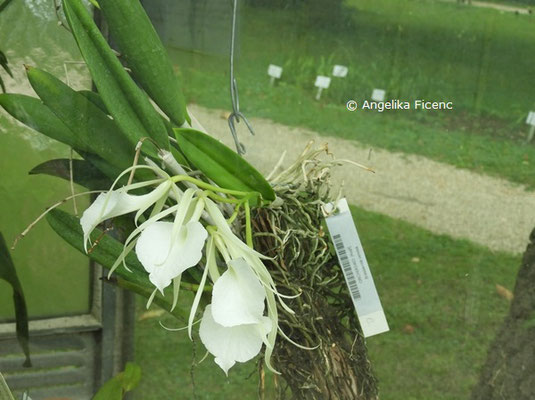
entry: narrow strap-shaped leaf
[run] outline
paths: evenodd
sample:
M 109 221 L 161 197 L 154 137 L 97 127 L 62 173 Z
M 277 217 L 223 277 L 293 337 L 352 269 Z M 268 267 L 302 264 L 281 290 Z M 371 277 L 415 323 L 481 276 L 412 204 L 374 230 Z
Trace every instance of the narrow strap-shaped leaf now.
M 0 5 L 0 12 L 1 12 L 13 1 L 11 0 L 4 0 Z
M 106 106 L 102 100 L 98 93 L 90 90 L 80 90 L 77 92 L 81 94 L 94 104 L 105 113 L 109 115 L 109 112 L 106 107 Z
M 141 137 L 152 137 L 162 148 L 169 150 L 169 141 L 167 133 L 158 113 L 151 104 L 148 98 L 136 84 L 124 69 L 80 0 L 64 0 L 63 5 L 65 13 L 73 34 L 90 71 L 92 77 L 100 95 L 108 110 L 123 132 L 135 146 Z
M 124 371 L 119 373 L 109 380 L 101 387 L 93 398 L 93 400 L 122 400 L 125 394 L 137 387 L 141 378 L 141 368 L 135 363 L 128 362 L 125 367 Z
M 15 267 L 12 260 L 3 236 L 0 232 L 0 278 L 10 284 L 13 290 L 13 300 L 15 309 L 16 325 L 16 332 L 19 343 L 24 352 L 26 359 L 23 365 L 26 367 L 31 367 L 31 364 L 29 348 L 29 337 L 28 316 L 26 304 L 22 287 L 18 278 Z
M 79 93 L 83 95 L 101 109 L 103 112 L 108 113 L 108 111 L 105 105 L 100 96 L 97 92 L 86 90 L 80 90 Z M 177 162 L 187 167 L 188 162 L 178 149 L 175 143 L 171 143 L 170 150 Z M 166 128 L 169 135 L 174 137 L 173 126 L 170 121 L 166 119 L 165 115 L 161 115 L 162 122 Z
M 83 233 L 81 228 L 80 221 L 77 217 L 63 211 L 55 209 L 49 212 L 47 216 L 47 220 L 53 229 L 65 240 L 72 246 L 81 252 L 85 254 L 83 242 Z M 93 241 L 98 240 L 98 242 L 87 255 L 90 258 L 108 269 L 111 268 L 116 260 L 123 251 L 123 244 L 109 235 L 96 228 L 91 236 Z M 148 275 L 134 253 L 129 253 L 126 258 L 126 264 L 133 272 L 131 273 L 122 268 L 116 268 L 116 274 L 128 280 L 151 286 L 148 279 Z
M 113 181 L 122 173 L 124 169 L 120 169 L 112 165 L 107 161 L 96 155 L 75 149 L 83 158 L 103 173 L 107 177 Z M 154 179 L 156 177 L 152 171 L 145 169 L 138 169 L 135 174 L 134 181 L 146 181 Z M 128 180 L 128 176 L 126 174 L 119 182 L 120 185 L 126 184 Z
M 0 94 L 0 105 L 12 116 L 24 124 L 48 137 L 57 140 L 70 146 L 79 148 L 87 151 L 91 151 L 90 147 L 80 140 L 70 130 L 40 99 L 20 94 Z
M 139 294 L 148 299 L 151 295 L 154 289 L 153 284 L 148 280 L 148 275 L 134 253 L 131 253 L 126 256 L 125 263 L 132 272 L 120 267 L 115 270 L 115 276 L 110 283 Z M 48 213 L 47 220 L 54 231 L 68 243 L 79 251 L 85 254 L 83 242 L 83 233 L 80 224 L 80 220 L 74 216 L 61 210 L 54 209 Z M 93 241 L 98 240 L 98 244 L 92 248 L 91 252 L 86 256 L 108 269 L 112 267 L 115 261 L 123 250 L 123 244 L 112 237 L 108 234 L 104 235 L 102 231 L 98 228 L 93 231 L 91 236 Z M 170 310 L 172 305 L 171 301 L 158 295 L 154 298 L 154 302 L 166 310 Z M 180 308 L 175 308 L 171 314 L 177 318 L 186 321 L 187 317 Z
M 111 36 L 117 45 L 126 64 L 130 68 L 135 79 L 168 117 L 180 127 L 188 118 L 186 108 L 186 104 L 179 81 L 173 71 L 172 65 L 165 49 L 141 4 L 138 0 L 100 0 L 99 5 L 107 21 Z
M 73 159 L 72 162 L 72 176 L 74 182 L 91 190 L 108 189 L 114 181 L 107 177 L 96 167 L 86 160 Z M 67 159 L 53 159 L 40 164 L 33 168 L 29 173 L 30 175 L 43 174 L 59 177 L 65 180 L 70 180 L 71 174 L 70 168 L 71 160 Z
M 45 105 L 65 124 L 73 137 L 74 147 L 78 149 L 96 154 L 119 168 L 123 169 L 130 165 L 134 156 L 134 146 L 126 139 L 113 120 L 84 96 L 77 92 L 49 73 L 37 68 L 27 67 L 27 75 L 32 86 Z
M 0 50 L 0 64 L 8 74 L 12 77 L 13 77 L 13 74 L 9 66 L 8 60 L 4 53 Z
M 114 181 L 117 177 L 123 170 L 116 167 L 100 157 L 91 153 L 86 152 L 76 149 L 77 153 L 83 157 L 87 161 L 92 165 L 102 172 L 105 176 Z
M 275 194 L 271 186 L 260 173 L 239 155 L 217 140 L 208 135 L 196 130 L 183 128 L 174 130 L 180 148 L 186 157 L 194 166 L 200 170 L 210 179 L 220 186 L 224 188 L 236 190 L 257 192 L 261 194 L 264 200 L 271 201 L 275 200 Z

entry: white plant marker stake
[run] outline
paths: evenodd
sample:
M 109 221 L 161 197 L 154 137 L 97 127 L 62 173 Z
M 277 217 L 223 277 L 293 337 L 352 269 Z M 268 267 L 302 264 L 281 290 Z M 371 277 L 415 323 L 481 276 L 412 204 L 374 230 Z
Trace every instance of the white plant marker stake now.
M 318 86 L 318 91 L 316 95 L 316 100 L 319 100 L 323 89 L 327 89 L 329 87 L 331 79 L 330 77 L 318 75 L 316 78 L 315 84 L 314 84 L 317 88 Z
M 268 67 L 268 74 L 270 77 L 270 85 L 273 86 L 275 81 L 275 79 L 280 79 L 282 72 L 283 68 L 279 66 L 271 64 Z
M 348 72 L 348 68 L 347 66 L 339 65 L 334 65 L 332 73 L 333 76 L 337 77 L 342 78 L 346 77 Z
M 323 209 L 326 223 L 342 270 L 361 325 L 364 337 L 367 337 L 389 331 L 389 327 L 373 279 L 358 233 L 346 199 L 342 198 L 335 204 L 338 212 L 333 214 L 335 207 L 334 203 L 324 204 Z
M 530 125 L 530 129 L 527 140 L 527 143 L 531 142 L 531 141 L 535 135 L 535 113 L 534 111 L 530 111 L 526 120 L 526 124 Z
M 384 101 L 385 95 L 385 90 L 381 89 L 373 89 L 372 96 L 371 94 L 371 99 L 374 101 L 380 102 Z

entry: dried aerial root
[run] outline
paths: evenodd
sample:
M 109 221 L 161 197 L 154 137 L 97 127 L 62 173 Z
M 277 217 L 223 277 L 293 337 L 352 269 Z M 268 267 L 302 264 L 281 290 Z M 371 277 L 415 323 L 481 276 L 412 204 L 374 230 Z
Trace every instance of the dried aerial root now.
M 322 205 L 333 200 L 330 194 L 329 178 L 332 167 L 340 164 L 340 160 L 319 158 L 322 153 L 330 156 L 326 145 L 313 150 L 310 143 L 293 165 L 271 180 L 280 200 L 278 207 L 257 209 L 253 219 L 255 248 L 272 259 L 266 263 L 279 291 L 287 295 L 301 295 L 286 302 L 295 313 L 289 313 L 279 306 L 279 326 L 292 341 L 308 347 L 319 346 L 314 350 L 303 350 L 286 341 L 278 341 L 273 355 L 276 367 L 282 374 L 283 382 L 277 382 L 278 398 L 356 400 L 377 399 L 377 383 L 370 366 L 363 337 L 346 284 L 328 235 L 322 227 L 323 216 L 321 210 Z

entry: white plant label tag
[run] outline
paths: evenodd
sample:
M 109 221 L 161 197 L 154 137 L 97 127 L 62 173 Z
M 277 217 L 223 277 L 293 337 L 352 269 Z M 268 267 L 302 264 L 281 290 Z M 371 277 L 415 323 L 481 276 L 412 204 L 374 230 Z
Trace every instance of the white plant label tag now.
M 347 66 L 339 65 L 334 65 L 332 73 L 333 76 L 342 78 L 347 76 L 348 71 L 348 67 Z
M 530 125 L 535 126 L 535 112 L 531 111 L 530 111 L 526 120 L 526 123 Z
M 270 64 L 268 67 L 268 75 L 271 77 L 278 79 L 281 77 L 283 69 L 282 67 L 276 65 Z
M 372 96 L 371 94 L 371 99 L 374 101 L 380 102 L 384 101 L 385 97 L 385 90 L 381 89 L 373 89 Z
M 331 80 L 331 78 L 326 76 L 321 76 L 321 75 L 316 77 L 315 86 L 322 89 L 326 89 L 329 87 Z
M 344 198 L 339 200 L 335 208 L 333 203 L 326 204 L 323 208 L 327 226 L 332 239 L 348 287 L 365 337 L 368 337 L 389 331 L 389 327 L 367 262 L 363 248 L 346 199 Z

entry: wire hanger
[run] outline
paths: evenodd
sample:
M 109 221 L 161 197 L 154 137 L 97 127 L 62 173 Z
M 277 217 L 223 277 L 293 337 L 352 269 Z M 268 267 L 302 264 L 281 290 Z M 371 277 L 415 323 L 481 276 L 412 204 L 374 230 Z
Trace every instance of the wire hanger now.
M 254 135 L 254 131 L 251 125 L 245 116 L 240 112 L 239 105 L 239 98 L 237 82 L 234 76 L 234 55 L 236 31 L 237 4 L 238 0 L 233 0 L 232 28 L 231 31 L 230 60 L 230 91 L 232 106 L 232 111 L 228 118 L 228 123 L 238 154 L 243 155 L 246 151 L 245 147 L 238 139 L 235 123 L 240 123 L 240 118 L 243 120 L 251 134 Z

